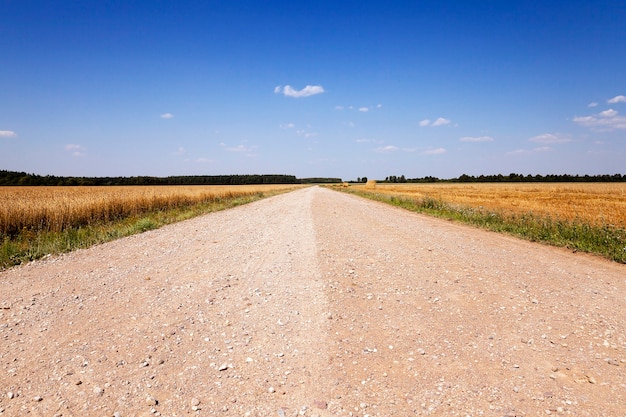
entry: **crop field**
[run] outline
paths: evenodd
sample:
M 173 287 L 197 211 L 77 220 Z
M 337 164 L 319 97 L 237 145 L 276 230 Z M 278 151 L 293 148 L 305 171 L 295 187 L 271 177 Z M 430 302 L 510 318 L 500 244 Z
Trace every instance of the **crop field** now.
M 51 254 L 60 253 L 112 240 L 206 213 L 246 203 L 268 196 L 295 189 L 301 185 L 282 185 L 192 186 L 137 186 L 17 187 L 0 187 L 0 270 L 27 261 Z
M 192 205 L 261 194 L 268 192 L 295 188 L 291 185 L 239 185 L 237 186 L 123 186 L 99 187 L 0 187 L 0 236 L 14 236 L 25 230 L 34 232 L 45 231 L 57 232 L 70 228 L 111 221 L 152 211 L 184 207 Z
M 626 183 L 501 183 L 381 184 L 368 183 L 350 186 L 342 190 L 410 209 L 464 222 L 492 230 L 505 232 L 532 240 L 599 254 L 626 264 Z
M 465 184 L 379 184 L 373 185 L 352 187 L 381 193 L 406 196 L 421 199 L 429 198 L 454 205 L 494 212 L 504 215 L 534 214 L 538 216 L 561 220 L 582 222 L 599 226 L 610 225 L 626 228 L 626 183 L 513 183 L 495 184 L 491 183 Z

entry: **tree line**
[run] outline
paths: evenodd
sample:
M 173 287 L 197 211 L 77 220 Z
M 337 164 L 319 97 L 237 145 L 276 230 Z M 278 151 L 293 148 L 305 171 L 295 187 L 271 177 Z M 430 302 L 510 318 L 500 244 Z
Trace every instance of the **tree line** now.
M 202 176 L 181 176 L 159 177 L 146 176 L 124 177 L 65 177 L 48 175 L 44 176 L 19 172 L 0 170 L 0 186 L 102 186 L 125 185 L 222 185 L 277 184 L 298 184 L 302 181 L 291 175 L 276 174 L 268 175 L 224 175 Z
M 511 173 L 507 175 L 498 174 L 496 175 L 485 175 L 475 176 L 464 174 L 456 178 L 446 179 L 440 179 L 436 177 L 430 176 L 419 178 L 407 178 L 403 175 L 399 176 L 389 176 L 378 182 L 387 183 L 429 183 L 442 182 L 465 183 L 478 183 L 483 182 L 487 183 L 494 182 L 626 182 L 626 175 L 619 174 L 607 175 L 573 175 L 567 174 L 529 175 Z

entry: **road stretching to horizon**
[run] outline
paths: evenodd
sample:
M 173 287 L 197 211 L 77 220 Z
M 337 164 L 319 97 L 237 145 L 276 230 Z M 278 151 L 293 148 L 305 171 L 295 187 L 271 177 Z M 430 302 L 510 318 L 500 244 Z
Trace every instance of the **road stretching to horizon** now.
M 295 416 L 486 415 L 509 416 L 542 415 L 624 415 L 626 400 L 626 266 L 583 254 L 541 245 L 429 217 L 319 187 L 309 187 L 76 252 L 39 261 L 0 272 L 0 414 L 47 416 Z

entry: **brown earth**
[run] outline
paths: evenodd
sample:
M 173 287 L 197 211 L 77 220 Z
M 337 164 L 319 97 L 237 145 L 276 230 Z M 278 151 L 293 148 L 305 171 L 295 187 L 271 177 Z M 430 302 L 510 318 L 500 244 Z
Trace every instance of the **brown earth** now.
M 565 415 L 588 416 L 626 416 L 626 266 L 578 253 L 552 248 L 415 214 L 315 186 L 58 257 L 51 257 L 0 273 L 0 414 L 46 416 L 390 416 L 394 415 L 506 416 Z

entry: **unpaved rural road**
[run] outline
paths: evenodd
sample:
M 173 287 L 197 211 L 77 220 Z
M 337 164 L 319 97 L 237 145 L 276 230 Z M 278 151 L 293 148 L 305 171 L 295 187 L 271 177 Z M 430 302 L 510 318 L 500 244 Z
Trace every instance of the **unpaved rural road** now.
M 547 247 L 419 215 L 314 186 L 59 257 L 53 257 L 0 273 L 0 408 L 2 415 L 65 416 L 398 416 L 421 415 L 462 416 L 535 416 L 539 415 L 626 416 L 626 267 L 589 256 Z

